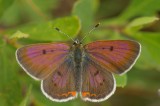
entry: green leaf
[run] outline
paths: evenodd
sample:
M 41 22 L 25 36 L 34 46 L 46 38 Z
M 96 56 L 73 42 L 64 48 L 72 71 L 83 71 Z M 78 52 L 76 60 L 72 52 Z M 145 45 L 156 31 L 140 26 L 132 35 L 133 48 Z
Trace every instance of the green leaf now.
M 149 65 L 156 64 L 157 68 L 158 68 L 160 69 L 159 65 L 157 64 L 160 64 L 160 60 L 159 56 L 160 52 L 160 45 L 159 47 L 160 43 L 159 41 L 160 37 L 160 33 L 143 32 L 142 32 L 140 32 L 133 34 L 135 36 L 133 37 L 139 40 L 139 41 L 142 45 L 142 54 L 140 55 L 144 56 L 144 55 L 146 56 L 142 58 L 144 58 L 143 60 L 144 62 L 144 59 L 149 63 L 151 64 Z M 145 52 L 144 53 L 143 48 L 144 46 L 146 51 L 147 49 L 147 52 Z M 146 53 L 148 53 L 148 57 L 147 55 Z M 144 67 L 144 64 L 140 64 L 143 65 Z M 151 58 L 151 59 L 149 58 L 150 56 Z
M 8 33 L 8 34 L 13 35 L 14 32 L 15 34 L 15 30 L 19 30 L 24 33 L 30 35 L 28 38 L 29 39 L 37 41 L 59 41 L 70 40 L 67 36 L 63 35 L 54 29 L 54 27 L 57 27 L 65 33 L 74 38 L 79 33 L 80 27 L 79 19 L 75 16 L 71 16 L 73 17 L 69 17 L 59 18 L 55 20 L 47 22 L 36 23 L 34 24 L 29 24 L 19 28 L 17 28 L 13 30 L 9 30 Z
M 160 1 L 160 0 L 140 0 L 142 1 L 136 0 L 131 0 L 131 2 L 129 6 L 125 10 L 118 18 L 119 22 L 120 20 L 123 21 L 121 20 L 126 21 L 128 19 L 138 16 L 148 16 L 152 15 L 156 13 L 156 11 L 160 10 L 160 5 L 159 7 Z
M 5 45 L 5 43 L 4 39 L 0 34 L 0 48 Z
M 7 106 L 16 106 L 20 103 L 22 96 L 22 91 L 19 80 L 17 67 L 18 66 L 15 59 L 15 49 L 12 47 L 8 45 L 5 45 L 1 47 L 0 52 L 0 70 L 1 68 L 0 75 L 0 79 L 1 77 L 0 84 L 0 100 L 3 104 L 0 105 Z M 6 105 L 3 105 L 4 104 Z
M 94 13 L 97 5 L 95 5 L 97 1 L 98 0 L 78 0 L 75 4 L 72 11 L 73 15 L 77 15 L 80 19 L 82 26 L 82 31 L 86 31 L 88 28 L 88 27 L 92 25 L 94 16 Z
M 114 75 L 116 80 L 116 86 L 119 87 L 124 87 L 125 86 L 127 82 L 127 78 L 126 74 L 125 74 L 121 76 L 118 75 Z
M 45 1 L 41 0 L 1 0 L 4 2 L 10 3 L 8 2 L 12 1 L 10 2 L 16 1 L 7 9 L 3 8 L 4 4 L 0 4 L 0 9 L 2 6 L 3 10 L 3 14 L 0 20 L 0 23 L 6 26 L 11 26 L 11 25 L 13 26 L 21 24 L 19 23 L 23 24 L 21 23 L 34 22 L 45 21 L 49 19 L 51 19 L 51 14 L 52 16 L 51 12 L 53 8 L 57 7 L 57 3 L 60 1 L 56 0 L 49 0 Z
M 5 13 L 7 9 L 12 5 L 15 0 L 0 0 L 0 18 L 4 13 L 4 11 Z
M 145 25 L 153 22 L 159 20 L 159 18 L 155 17 L 139 17 L 141 18 L 137 18 L 131 22 L 130 22 L 126 28 L 127 31 L 137 31 L 143 28 Z
M 10 38 L 12 39 L 13 38 L 28 38 L 29 36 L 29 35 L 24 33 L 20 31 L 15 32 Z
M 132 21 L 128 26 L 129 27 L 136 27 L 140 26 L 151 23 L 157 20 L 159 20 L 159 18 L 155 17 L 142 17 L 138 18 Z
M 22 102 L 21 102 L 19 106 L 28 106 L 28 102 L 30 98 L 32 87 L 32 85 L 30 85 L 26 96 Z
M 20 9 L 18 4 L 18 0 L 14 0 L 16 1 L 11 5 L 13 6 L 11 6 L 6 10 L 5 11 L 0 19 L 0 22 L 1 24 L 6 26 L 15 25 L 21 21 L 20 13 L 21 9 Z
M 132 71 L 127 74 L 128 78 L 128 84 L 129 88 L 132 87 L 131 89 L 135 88 L 142 89 L 143 91 L 145 90 L 151 92 L 153 91 L 154 92 L 158 90 L 159 88 L 159 83 L 160 79 L 159 74 L 160 72 L 156 71 L 152 68 L 150 69 L 151 68 L 145 69 L 143 70 L 138 68 L 134 68 Z M 158 100 L 160 99 L 158 98 L 157 98 Z

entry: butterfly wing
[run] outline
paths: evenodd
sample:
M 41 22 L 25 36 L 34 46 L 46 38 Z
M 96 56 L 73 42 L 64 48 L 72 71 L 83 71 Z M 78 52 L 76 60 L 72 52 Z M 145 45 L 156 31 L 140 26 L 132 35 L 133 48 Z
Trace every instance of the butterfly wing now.
M 124 40 L 112 40 L 110 41 L 98 41 L 90 43 L 84 46 L 86 54 L 87 55 L 91 58 L 92 58 L 94 62 L 96 62 L 103 67 L 108 71 L 118 74 L 123 74 L 130 70 L 131 68 L 138 58 L 139 57 L 141 48 L 140 49 L 140 44 L 134 41 Z
M 90 59 L 91 58 L 85 57 L 85 59 L 83 63 L 82 81 L 81 96 L 82 99 L 86 101 L 97 102 L 103 101 L 107 99 L 115 92 L 116 86 L 115 80 L 111 72 L 108 71 Z
M 57 66 L 63 62 L 67 56 L 67 55 L 69 52 L 69 45 L 68 45 L 64 43 L 45 43 L 43 44 L 38 44 L 26 46 L 23 47 L 18 49 L 16 52 L 16 58 L 21 67 L 32 77 L 35 79 L 40 80 L 38 79 L 43 79 L 48 75 L 55 70 Z
M 47 97 L 53 101 L 62 102 L 63 102 L 73 99 L 77 97 L 77 94 L 75 84 L 75 76 L 74 65 L 71 59 L 72 58 L 68 58 L 68 60 L 67 58 L 63 64 L 62 64 L 53 72 L 46 78 L 41 82 L 41 87 L 42 91 L 46 97 Z

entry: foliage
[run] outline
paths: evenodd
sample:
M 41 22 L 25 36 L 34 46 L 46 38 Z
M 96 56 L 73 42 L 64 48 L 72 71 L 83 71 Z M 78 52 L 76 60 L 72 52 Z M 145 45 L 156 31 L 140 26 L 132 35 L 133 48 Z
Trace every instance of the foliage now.
M 133 100 L 135 96 L 132 91 L 133 91 L 142 98 L 140 99 L 136 98 L 137 106 L 139 102 L 143 105 L 152 105 L 156 106 L 160 105 L 158 98 L 155 94 L 158 90 L 160 78 L 160 60 L 159 56 L 160 52 L 160 22 L 159 17 L 160 5 L 159 7 L 160 1 L 158 0 L 111 0 L 72 0 L 68 1 L 62 0 L 49 0 L 45 1 L 37 0 L 0 0 L 0 79 L 0 105 L 5 106 L 46 106 L 50 106 L 55 105 L 64 106 L 68 105 L 72 106 L 77 105 L 75 106 L 85 105 L 83 106 L 93 105 L 112 106 L 121 105 L 133 105 L 132 102 L 136 103 L 136 102 L 127 101 L 125 100 L 119 104 L 117 102 L 117 96 L 113 96 L 113 100 L 112 98 L 102 103 L 92 103 L 84 102 L 79 99 L 74 100 L 66 103 L 59 103 L 53 102 L 49 100 L 41 93 L 40 88 L 40 83 L 35 81 L 25 74 L 19 66 L 16 61 L 15 56 L 15 52 L 17 48 L 28 44 L 57 41 L 64 42 L 70 41 L 70 39 L 53 29 L 57 27 L 67 34 L 74 38 L 81 38 L 85 35 L 82 34 L 85 33 L 91 28 L 88 28 L 92 26 L 99 22 L 101 23 L 99 28 L 98 28 L 87 37 L 84 41 L 86 43 L 97 40 L 112 39 L 126 39 L 135 40 L 141 43 L 142 49 L 140 58 L 135 65 L 131 70 L 128 75 L 119 76 L 115 75 L 117 85 L 120 89 L 116 90 L 119 92 L 124 91 L 120 88 L 126 89 L 125 93 L 129 95 L 127 91 L 131 91 L 132 96 L 130 100 Z M 154 99 L 149 99 L 144 97 L 144 92 L 148 96 L 152 96 Z M 67 11 L 67 15 L 63 15 L 64 11 Z M 122 95 L 123 97 L 128 99 L 127 96 Z M 60 16 L 56 15 L 57 10 Z M 120 95 L 117 91 L 115 95 Z M 137 93 L 141 91 L 142 95 Z M 70 11 L 69 8 L 73 8 Z

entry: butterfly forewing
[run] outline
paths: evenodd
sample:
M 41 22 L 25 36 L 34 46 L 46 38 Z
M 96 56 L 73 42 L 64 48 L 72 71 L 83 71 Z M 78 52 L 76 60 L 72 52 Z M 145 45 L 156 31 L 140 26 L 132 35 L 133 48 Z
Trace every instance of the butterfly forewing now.
M 47 43 L 45 44 L 37 44 L 33 45 L 25 46 L 17 50 L 16 54 L 17 60 L 24 70 L 32 77 L 36 79 L 43 79 L 53 71 L 55 70 L 58 65 L 62 63 L 68 54 L 69 52 L 69 48 L 70 48 L 67 44 L 63 43 Z
M 98 41 L 90 43 L 84 46 L 87 56 L 88 54 L 90 58 L 94 60 L 93 61 L 97 63 L 103 67 L 108 71 L 118 74 L 123 74 L 129 70 L 133 65 L 137 59 L 140 53 L 140 44 L 134 41 L 124 40 L 113 40 L 109 41 Z
M 96 63 L 92 61 L 89 57 L 86 56 L 84 61 L 83 63 L 82 80 L 82 84 L 81 95 L 82 99 L 86 101 L 97 102 L 103 101 L 109 98 L 115 91 L 115 86 L 116 88 L 115 81 L 115 80 L 111 72 L 110 72 L 106 70 L 102 67 Z
M 59 65 L 59 67 L 54 71 L 45 79 L 41 82 L 42 84 L 42 90 L 45 95 L 50 99 L 54 101 L 56 101 L 61 102 L 70 100 L 76 97 L 77 95 L 75 84 L 76 83 L 75 80 L 75 74 L 73 60 L 72 62 L 71 58 L 69 58 L 65 60 L 63 64 Z

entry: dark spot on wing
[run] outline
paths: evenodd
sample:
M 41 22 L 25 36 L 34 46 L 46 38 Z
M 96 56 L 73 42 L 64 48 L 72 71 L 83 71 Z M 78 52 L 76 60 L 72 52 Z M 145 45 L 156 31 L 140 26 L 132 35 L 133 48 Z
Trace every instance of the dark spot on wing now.
M 56 82 L 55 84 L 54 82 L 54 86 L 57 86 Z
M 103 82 L 105 82 L 105 79 L 103 79 Z
M 103 47 L 102 49 L 107 49 Z
M 100 86 L 104 85 L 102 84 L 104 83 L 100 83 Z
M 54 52 L 54 50 L 51 50 L 51 52 Z
M 42 50 L 42 53 L 45 54 L 46 54 L 46 50 Z
M 58 71 L 57 74 L 60 76 L 62 76 L 61 72 Z
M 110 51 L 113 51 L 113 46 L 111 46 L 110 49 Z
M 99 73 L 98 69 L 94 74 L 94 76 L 98 75 Z
M 102 79 L 102 82 L 100 82 L 100 86 L 102 86 L 104 84 L 105 80 L 106 79 Z

